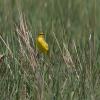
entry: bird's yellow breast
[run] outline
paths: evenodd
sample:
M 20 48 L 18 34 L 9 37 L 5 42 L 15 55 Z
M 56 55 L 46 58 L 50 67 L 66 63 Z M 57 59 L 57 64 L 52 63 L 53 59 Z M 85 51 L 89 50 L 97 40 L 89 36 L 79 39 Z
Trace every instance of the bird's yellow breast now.
M 48 46 L 48 45 L 45 40 L 44 37 L 38 36 L 37 41 L 37 45 L 40 51 L 44 53 L 47 53 L 49 49 Z

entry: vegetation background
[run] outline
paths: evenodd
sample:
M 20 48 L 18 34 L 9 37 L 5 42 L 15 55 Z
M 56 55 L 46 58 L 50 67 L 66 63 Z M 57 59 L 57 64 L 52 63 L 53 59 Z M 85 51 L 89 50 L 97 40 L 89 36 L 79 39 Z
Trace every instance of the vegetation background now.
M 0 65 L 0 100 L 100 100 L 100 32 L 100 27 L 99 29 L 100 23 L 100 0 L 0 0 L 0 52 L 5 55 L 4 59 Z M 45 37 L 49 45 L 50 53 L 50 57 L 40 53 L 38 55 L 38 50 L 36 49 L 35 40 L 39 32 L 45 32 Z

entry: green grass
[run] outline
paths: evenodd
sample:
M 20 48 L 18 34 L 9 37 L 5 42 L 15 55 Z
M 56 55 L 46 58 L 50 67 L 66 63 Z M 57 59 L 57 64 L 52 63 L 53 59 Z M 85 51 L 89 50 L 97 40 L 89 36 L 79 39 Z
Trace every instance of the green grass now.
M 100 1 L 98 0 L 18 0 L 0 0 L 0 53 L 6 55 L 2 63 L 0 63 L 0 100 L 100 100 L 100 41 L 100 27 L 99 29 L 100 24 L 99 20 L 100 16 L 100 9 L 99 5 Z M 38 52 L 35 45 L 35 40 L 37 35 L 41 31 L 45 33 L 45 37 L 49 45 L 50 53 L 50 57 L 42 54 L 37 55 Z

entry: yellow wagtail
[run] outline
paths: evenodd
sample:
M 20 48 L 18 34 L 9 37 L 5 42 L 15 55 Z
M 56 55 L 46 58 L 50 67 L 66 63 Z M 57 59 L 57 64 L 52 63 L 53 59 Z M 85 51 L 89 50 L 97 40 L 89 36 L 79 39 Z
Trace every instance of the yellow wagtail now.
M 41 52 L 47 54 L 48 54 L 49 48 L 47 43 L 44 38 L 44 33 L 43 32 L 39 33 L 39 34 L 36 41 L 37 46 L 40 51 Z

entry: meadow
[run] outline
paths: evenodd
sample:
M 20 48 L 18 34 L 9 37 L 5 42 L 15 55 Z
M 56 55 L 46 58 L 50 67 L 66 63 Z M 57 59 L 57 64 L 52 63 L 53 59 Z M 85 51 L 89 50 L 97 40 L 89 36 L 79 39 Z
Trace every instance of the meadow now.
M 100 27 L 99 29 L 100 23 L 100 4 L 100 0 L 0 0 L 0 54 L 5 55 L 1 63 L 0 61 L 0 100 L 100 100 L 100 32 Z M 46 55 L 47 54 L 40 53 L 36 47 L 36 38 L 40 32 L 45 32 L 45 38 L 49 46 L 50 56 Z

